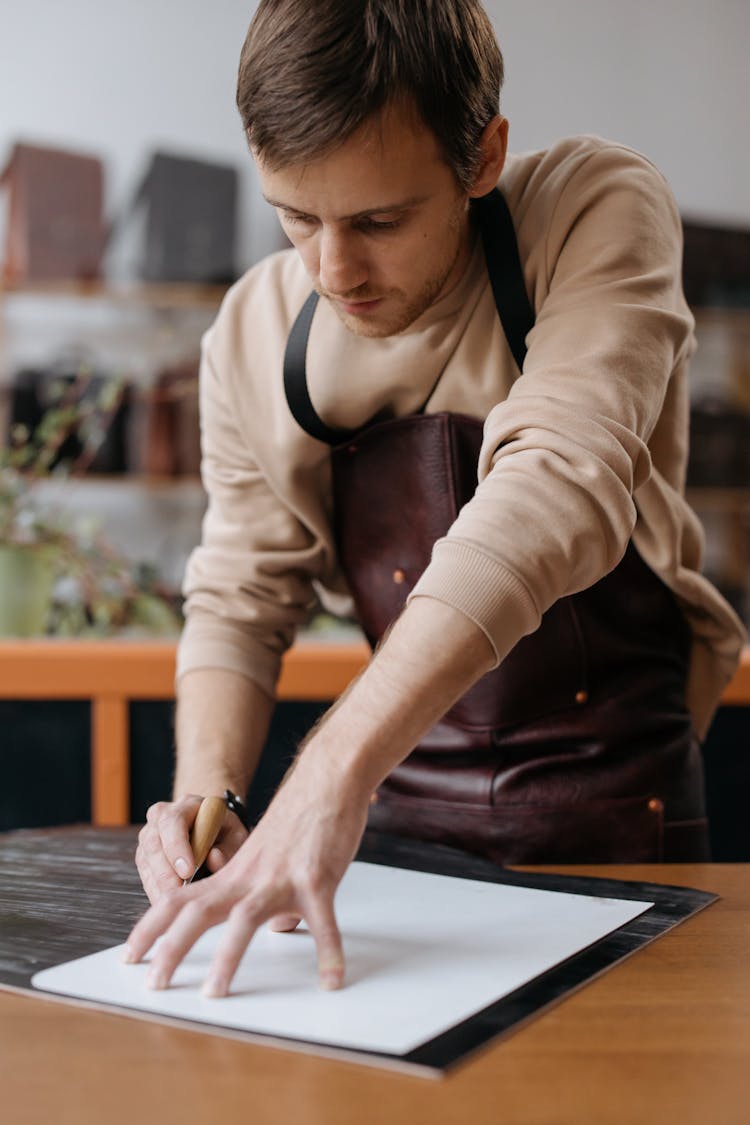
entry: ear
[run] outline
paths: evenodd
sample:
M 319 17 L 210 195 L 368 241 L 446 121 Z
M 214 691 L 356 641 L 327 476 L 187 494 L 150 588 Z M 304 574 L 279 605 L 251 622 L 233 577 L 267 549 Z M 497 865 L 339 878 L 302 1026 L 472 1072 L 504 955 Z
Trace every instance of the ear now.
M 504 167 L 507 152 L 508 134 L 508 120 L 499 115 L 491 119 L 483 131 L 479 143 L 481 157 L 480 166 L 469 194 L 470 198 L 477 198 L 487 194 L 495 187 Z

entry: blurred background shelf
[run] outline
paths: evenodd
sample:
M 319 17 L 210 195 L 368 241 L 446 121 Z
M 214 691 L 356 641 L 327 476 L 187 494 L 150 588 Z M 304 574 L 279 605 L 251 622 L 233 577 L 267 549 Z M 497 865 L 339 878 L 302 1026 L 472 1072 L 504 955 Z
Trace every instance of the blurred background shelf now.
M 737 511 L 744 511 L 750 508 L 750 483 L 746 486 L 689 486 L 686 490 L 686 496 L 689 502 L 694 509 L 707 508 L 733 513 Z
M 182 282 L 178 283 L 125 281 L 121 282 L 99 280 L 89 281 L 64 280 L 54 282 L 50 281 L 0 282 L 0 298 L 43 298 L 91 301 L 118 304 L 147 306 L 166 309 L 175 308 L 205 308 L 216 310 L 227 290 L 227 285 L 199 285 Z
M 201 337 L 213 321 L 227 286 L 186 283 L 83 281 L 0 284 L 0 429 L 4 440 L 10 431 L 20 376 L 53 380 L 89 368 L 97 378 L 117 378 L 127 386 L 117 444 L 125 472 L 95 472 L 46 480 L 34 485 L 37 501 L 62 513 L 68 525 L 98 526 L 114 547 L 138 566 L 146 566 L 170 592 L 177 595 L 188 556 L 199 538 L 206 502 L 198 473 L 199 446 L 197 373 Z

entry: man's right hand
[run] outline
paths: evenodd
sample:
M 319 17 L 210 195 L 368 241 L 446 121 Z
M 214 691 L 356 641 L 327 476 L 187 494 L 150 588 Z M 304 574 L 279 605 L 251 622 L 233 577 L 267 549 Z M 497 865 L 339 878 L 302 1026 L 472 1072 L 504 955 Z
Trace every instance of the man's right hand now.
M 151 904 L 156 903 L 162 895 L 178 887 L 195 872 L 195 862 L 188 838 L 202 800 L 199 796 L 190 795 L 173 802 L 158 802 L 148 809 L 146 823 L 140 833 L 135 859 L 142 883 Z M 249 834 L 233 811 L 227 810 L 222 827 L 206 861 L 209 871 L 216 872 L 237 852 Z

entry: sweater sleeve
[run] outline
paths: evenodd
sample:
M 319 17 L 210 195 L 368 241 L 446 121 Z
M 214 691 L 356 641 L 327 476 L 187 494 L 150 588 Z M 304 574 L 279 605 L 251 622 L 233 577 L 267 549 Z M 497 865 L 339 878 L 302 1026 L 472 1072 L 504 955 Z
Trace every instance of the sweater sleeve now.
M 307 620 L 315 600 L 312 581 L 320 552 L 312 535 L 274 493 L 262 471 L 254 461 L 238 423 L 239 415 L 224 365 L 213 361 L 210 330 L 204 339 L 200 378 L 200 399 L 203 481 L 208 497 L 201 544 L 191 554 L 184 582 L 186 623 L 178 649 L 177 678 L 198 667 L 225 668 L 247 676 L 269 695 L 274 695 L 282 655 L 294 639 L 296 628 Z
M 521 637 L 535 629 L 544 611 L 559 598 L 591 586 L 619 563 L 638 518 L 634 494 L 650 475 L 649 438 L 659 418 L 671 373 L 692 345 L 692 320 L 681 293 L 681 221 L 664 179 L 649 162 L 624 147 L 603 145 L 572 170 L 547 221 L 545 294 L 529 337 L 524 369 L 506 400 L 493 408 L 486 419 L 477 490 L 444 538 L 436 542 L 432 559 L 411 596 L 431 596 L 457 607 L 484 629 L 500 662 Z

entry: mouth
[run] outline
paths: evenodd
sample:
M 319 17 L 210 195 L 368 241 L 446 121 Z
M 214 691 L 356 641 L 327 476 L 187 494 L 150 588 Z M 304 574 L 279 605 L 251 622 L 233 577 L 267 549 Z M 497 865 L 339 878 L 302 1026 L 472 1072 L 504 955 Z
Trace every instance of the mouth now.
M 346 313 L 350 315 L 359 316 L 366 315 L 376 310 L 382 302 L 383 298 L 363 301 L 346 301 L 341 299 L 337 299 L 336 304 Z

